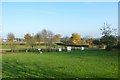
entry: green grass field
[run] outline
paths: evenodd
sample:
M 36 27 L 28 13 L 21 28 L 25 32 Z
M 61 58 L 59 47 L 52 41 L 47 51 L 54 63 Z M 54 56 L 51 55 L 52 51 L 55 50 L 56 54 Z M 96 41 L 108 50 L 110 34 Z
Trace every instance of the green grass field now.
M 88 50 L 86 51 L 81 51 L 63 52 L 55 52 L 39 54 L 40 53 L 7 53 L 2 55 L 2 63 L 3 69 L 2 74 L 3 78 L 77 78 L 75 77 L 80 78 L 117 78 L 118 76 L 118 56 L 117 51 L 111 51 L 109 52 L 100 50 L 96 51 Z

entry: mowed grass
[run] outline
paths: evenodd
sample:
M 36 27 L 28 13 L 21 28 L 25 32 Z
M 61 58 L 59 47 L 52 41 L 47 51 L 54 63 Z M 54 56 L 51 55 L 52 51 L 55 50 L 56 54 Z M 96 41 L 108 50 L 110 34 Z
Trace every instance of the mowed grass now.
M 15 53 L 3 54 L 2 57 L 2 64 L 3 68 L 2 74 L 3 78 L 118 78 L 118 56 L 117 51 L 107 51 L 97 50 L 95 51 L 89 50 L 87 51 L 81 51 L 63 52 L 52 52 L 40 54 L 38 53 Z

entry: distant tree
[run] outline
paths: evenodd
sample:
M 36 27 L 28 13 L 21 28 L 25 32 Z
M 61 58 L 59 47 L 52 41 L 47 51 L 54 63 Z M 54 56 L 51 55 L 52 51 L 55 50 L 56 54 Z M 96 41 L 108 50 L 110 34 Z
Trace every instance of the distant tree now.
M 35 41 L 38 42 L 39 46 L 41 44 L 39 43 L 43 41 L 43 39 L 42 34 L 40 32 L 36 34 L 35 37 Z
M 32 39 L 30 45 L 32 48 L 33 50 L 33 46 L 34 47 L 36 43 L 35 36 L 33 34 Z
M 9 40 L 7 41 L 14 42 L 15 38 L 14 34 L 12 33 L 8 33 L 7 39 Z
M 35 44 L 35 38 L 28 33 L 24 36 L 24 38 L 25 40 L 27 45 L 32 47 L 32 50 Z
M 116 40 L 115 36 L 111 35 L 109 36 L 102 36 L 101 38 L 101 42 L 106 45 L 111 45 L 115 44 L 117 40 Z
M 28 32 L 24 37 L 26 42 L 30 43 L 32 39 L 32 37 Z
M 119 38 L 117 36 L 118 32 L 117 34 L 117 29 L 115 27 L 113 30 L 112 28 L 113 36 L 116 36 L 114 37 Z
M 75 45 L 80 44 L 81 39 L 79 34 L 75 33 L 74 32 L 70 38 L 70 42 L 73 44 L 77 44 Z
M 100 45 L 101 41 L 100 43 L 100 39 L 94 39 L 93 42 L 94 45 Z
M 45 45 L 47 49 L 47 43 L 48 39 L 47 36 L 48 38 L 48 33 L 46 29 L 43 29 L 41 32 L 44 44 L 45 44 Z
M 13 33 L 8 33 L 7 38 L 10 44 L 10 47 L 12 51 L 12 53 L 15 48 L 15 44 L 14 43 L 15 37 Z
M 115 36 L 113 35 L 112 34 L 113 31 L 112 30 L 110 27 L 112 25 L 105 23 L 104 22 L 104 27 L 103 25 L 102 29 L 100 29 L 102 32 L 102 36 L 100 40 L 102 41 L 100 42 L 107 46 L 106 49 L 110 50 L 112 49 L 112 45 L 116 43 L 117 40 Z M 109 48 L 110 49 L 108 49 L 108 48 Z
M 61 38 L 61 42 L 63 42 L 65 44 L 70 44 L 70 39 L 67 35 L 66 37 Z
M 93 39 L 91 38 L 89 38 L 85 41 L 88 43 L 89 47 L 92 47 L 93 49 Z
M 48 30 L 47 33 L 47 42 L 49 47 L 52 47 L 53 43 L 54 32 L 53 34 L 53 32 Z
M 43 40 L 43 41 L 46 46 L 46 49 L 49 45 L 49 48 L 52 44 L 53 40 L 53 36 L 54 36 L 53 32 L 49 30 L 43 29 L 41 32 L 41 33 Z
M 81 38 L 80 45 L 87 45 L 86 40 L 82 39 Z
M 120 41 L 119 39 L 117 45 L 120 50 Z
M 56 34 L 55 36 L 54 34 L 53 41 L 56 42 L 57 42 L 61 40 L 61 35 L 60 34 Z

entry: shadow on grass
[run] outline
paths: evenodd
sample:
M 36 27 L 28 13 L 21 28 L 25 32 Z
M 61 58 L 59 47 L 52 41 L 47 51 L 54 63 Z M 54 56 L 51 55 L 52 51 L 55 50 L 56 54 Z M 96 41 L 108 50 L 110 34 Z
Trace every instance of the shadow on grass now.
M 4 62 L 3 65 L 3 70 L 2 75 L 3 73 L 3 78 L 59 78 L 63 77 L 64 78 L 69 78 L 73 76 L 72 74 L 67 74 L 69 73 L 65 74 L 63 70 L 63 72 L 58 72 L 54 70 L 47 68 L 45 68 L 43 67 L 48 65 L 40 65 L 42 66 L 36 65 L 27 65 L 20 63 L 15 62 L 17 63 L 14 62 L 13 64 L 13 62 L 9 63 L 11 62 L 7 63 L 9 62 Z M 57 68 L 61 68 L 63 67 L 59 67 Z

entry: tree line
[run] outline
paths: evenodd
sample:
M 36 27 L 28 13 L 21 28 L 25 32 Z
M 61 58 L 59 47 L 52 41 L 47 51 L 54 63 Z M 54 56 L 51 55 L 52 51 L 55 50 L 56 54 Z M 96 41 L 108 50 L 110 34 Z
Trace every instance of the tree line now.
M 54 44 L 57 42 L 61 42 L 65 44 L 81 45 L 89 45 L 89 47 L 93 47 L 93 45 L 97 45 L 99 46 L 103 45 L 107 47 L 105 48 L 112 49 L 110 48 L 114 45 L 120 45 L 120 40 L 118 40 L 116 33 L 116 29 L 111 29 L 110 26 L 112 25 L 105 23 L 104 22 L 104 26 L 100 29 L 101 31 L 101 35 L 102 35 L 100 39 L 92 39 L 94 38 L 82 39 L 81 36 L 77 33 L 72 33 L 71 37 L 61 37 L 61 34 L 54 34 L 52 31 L 44 29 L 43 30 L 39 32 L 34 35 L 29 34 L 31 33 L 26 33 L 24 36 L 24 41 L 25 41 L 27 46 L 31 46 L 32 50 L 33 48 L 37 42 L 38 46 L 39 45 L 42 43 L 45 43 L 43 44 L 47 47 L 46 48 L 54 47 Z M 13 33 L 8 33 L 7 38 L 7 39 L 10 43 L 11 49 L 13 49 L 15 45 L 14 43 L 15 37 Z

